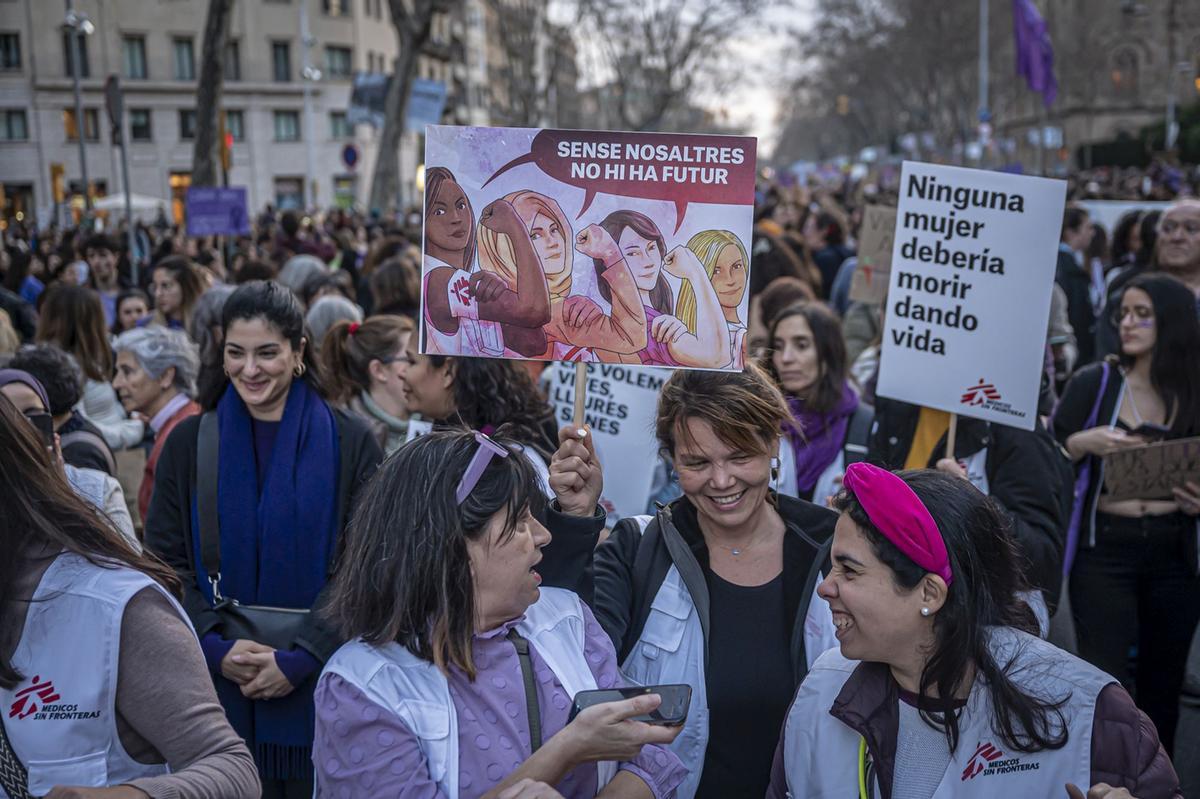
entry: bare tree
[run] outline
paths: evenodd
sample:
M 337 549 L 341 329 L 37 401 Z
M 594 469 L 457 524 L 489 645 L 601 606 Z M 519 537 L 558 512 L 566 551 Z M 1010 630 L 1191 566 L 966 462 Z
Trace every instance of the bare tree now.
M 231 14 L 234 0 L 209 0 L 203 42 L 196 102 L 196 123 L 191 184 L 197 186 L 214 186 L 218 184 L 220 158 L 219 121 L 223 88 L 224 68 Z
M 545 0 L 485 0 L 488 11 L 488 26 L 497 43 L 504 62 L 497 64 L 489 64 L 489 77 L 494 94 L 489 109 L 493 122 L 501 121 L 512 126 L 537 126 L 542 122 L 547 102 L 547 89 L 549 82 L 543 73 L 548 65 L 538 63 L 547 54 L 538 52 L 544 40 Z
M 389 9 L 397 40 L 398 54 L 384 104 L 385 123 L 379 139 L 378 153 L 373 172 L 369 201 L 369 208 L 386 210 L 396 203 L 400 182 L 399 167 L 399 146 L 405 127 L 405 115 L 421 51 L 429 41 L 435 13 L 446 10 L 453 0 L 389 0 Z
M 598 49 L 614 90 L 609 96 L 621 126 L 633 130 L 659 130 L 671 112 L 686 105 L 701 82 L 714 82 L 718 70 L 713 68 L 726 43 L 749 23 L 768 5 L 769 0 L 579 0 L 577 33 L 584 46 Z

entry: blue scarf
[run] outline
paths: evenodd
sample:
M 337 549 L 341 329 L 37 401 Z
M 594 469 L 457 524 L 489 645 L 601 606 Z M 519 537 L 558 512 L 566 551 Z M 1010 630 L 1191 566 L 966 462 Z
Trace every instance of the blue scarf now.
M 325 583 L 338 536 L 337 500 L 340 453 L 335 418 L 326 403 L 302 380 L 293 381 L 261 489 L 258 485 L 252 419 L 234 387 L 230 385 L 217 406 L 220 435 L 218 491 L 221 550 L 221 593 L 237 599 L 240 603 L 310 609 Z M 235 683 L 217 676 L 218 693 L 235 730 L 249 742 L 263 775 L 272 778 L 301 778 L 310 773 L 314 717 L 311 679 L 284 698 L 265 701 L 246 700 Z M 201 574 L 201 585 L 207 589 L 207 579 Z

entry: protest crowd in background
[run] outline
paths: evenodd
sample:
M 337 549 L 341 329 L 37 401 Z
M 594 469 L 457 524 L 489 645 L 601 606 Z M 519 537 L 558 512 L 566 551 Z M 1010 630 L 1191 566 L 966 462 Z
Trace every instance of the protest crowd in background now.
M 853 290 L 867 206 L 894 206 L 899 176 L 879 172 L 806 181 L 759 172 L 741 372 L 675 371 L 643 412 L 651 424 L 620 429 L 658 454 L 650 502 L 625 518 L 602 504 L 601 464 L 588 436 L 554 415 L 545 363 L 421 354 L 421 211 L 388 218 L 343 211 L 260 212 L 247 236 L 196 239 L 165 220 L 136 226 L 133 252 L 120 224 L 36 230 L 10 224 L 0 258 L 0 550 L 0 708 L 9 726 L 25 714 L 115 714 L 106 727 L 78 723 L 99 754 L 72 767 L 55 763 L 53 735 L 25 743 L 27 794 L 0 780 L 0 796 L 44 795 L 54 786 L 84 785 L 98 767 L 123 794 L 82 789 L 59 796 L 300 797 L 319 796 L 690 797 L 854 795 L 869 741 L 877 796 L 932 797 L 954 747 L 974 749 L 979 774 L 951 775 L 963 791 L 1022 768 L 1040 770 L 1039 795 L 1064 795 L 1067 781 L 1096 796 L 1174 797 L 1200 791 L 1200 483 L 1183 480 L 1171 498 L 1112 498 L 1101 474 L 1105 455 L 1142 444 L 1200 436 L 1200 207 L 1197 170 L 1158 165 L 1141 172 L 1093 169 L 1070 178 L 1045 343 L 1040 414 L 1031 431 L 963 417 L 947 454 L 950 414 L 878 395 L 884 308 Z M 89 696 L 57 696 L 52 673 L 18 674 L 23 625 L 67 624 L 81 647 L 121 643 L 85 682 Z M 626 681 L 692 685 L 691 713 L 682 729 L 625 720 L 654 707 L 644 696 L 567 715 L 579 689 L 617 687 Z M 222 598 L 298 610 L 294 619 L 267 630 Z M 1102 226 L 1087 209 L 1091 200 L 1156 201 Z M 56 622 L 26 600 L 77 585 Z M 1059 665 L 1053 674 L 1017 679 L 1006 667 L 1036 657 Z M 991 703 L 995 735 L 959 711 L 974 702 Z M 63 672 L 75 668 L 72 646 L 53 644 Z M 14 749 L 0 736 L 0 774 Z M 548 622 L 571 618 L 573 638 Z

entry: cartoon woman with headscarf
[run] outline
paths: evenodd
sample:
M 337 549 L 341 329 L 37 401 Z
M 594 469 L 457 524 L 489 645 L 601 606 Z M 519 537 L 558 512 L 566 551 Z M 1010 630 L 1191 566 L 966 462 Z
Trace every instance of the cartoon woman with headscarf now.
M 645 316 L 632 275 L 612 238 L 600 226 L 590 225 L 573 238 L 570 224 L 555 199 L 533 191 L 523 190 L 507 194 L 503 200 L 511 205 L 524 225 L 549 291 L 551 318 L 546 328 L 547 348 L 540 357 L 550 360 L 575 361 L 595 361 L 596 356 L 592 348 L 618 353 L 634 354 L 646 346 Z M 479 233 L 479 264 L 481 269 L 495 274 L 510 286 L 516 281 L 518 256 L 513 241 L 486 228 Z M 570 296 L 573 258 L 572 242 L 582 254 L 606 264 L 599 278 L 611 296 L 611 313 L 607 314 L 592 300 L 583 296 Z
M 746 252 L 740 240 L 733 233 L 723 230 L 710 230 L 695 234 L 685 246 L 699 259 L 715 292 L 723 313 L 729 336 L 729 359 L 726 364 L 740 370 L 745 366 L 744 344 L 747 327 L 740 319 L 739 310 L 746 291 L 748 277 Z M 676 315 L 693 333 L 696 326 L 697 302 L 691 281 L 684 281 L 680 289 Z
M 720 305 L 703 266 L 694 253 L 683 246 L 665 254 L 665 239 L 655 222 L 643 213 L 620 209 L 608 215 L 599 225 L 616 242 L 637 287 L 647 323 L 647 347 L 631 356 L 617 353 L 616 361 L 649 365 L 717 368 L 729 362 L 728 342 Z M 673 298 L 670 286 L 662 273 L 664 269 L 670 274 L 701 287 L 696 294 L 695 329 L 690 329 L 673 314 Z M 599 283 L 599 291 L 606 300 L 611 299 L 605 284 Z M 596 269 L 603 267 L 597 260 Z
M 476 226 L 469 200 L 451 172 L 443 167 L 431 167 L 426 174 L 424 281 L 424 326 L 428 351 L 440 354 L 498 356 L 508 350 L 527 357 L 538 356 L 546 350 L 546 337 L 542 328 L 550 319 L 550 302 L 545 280 L 523 223 L 509 202 L 497 200 L 484 209 L 478 224 L 484 229 L 506 237 L 519 257 L 514 259 L 519 265 L 510 284 L 490 272 L 473 269 L 476 246 Z

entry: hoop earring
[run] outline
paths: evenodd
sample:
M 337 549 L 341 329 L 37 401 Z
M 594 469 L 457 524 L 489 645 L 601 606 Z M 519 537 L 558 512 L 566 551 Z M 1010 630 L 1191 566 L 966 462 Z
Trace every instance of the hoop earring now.
M 302 361 L 297 365 L 293 371 L 294 377 L 302 377 L 305 373 L 307 369 L 306 364 Z

